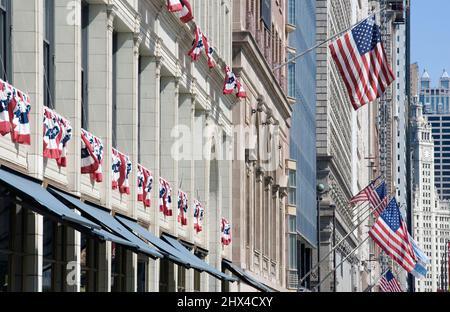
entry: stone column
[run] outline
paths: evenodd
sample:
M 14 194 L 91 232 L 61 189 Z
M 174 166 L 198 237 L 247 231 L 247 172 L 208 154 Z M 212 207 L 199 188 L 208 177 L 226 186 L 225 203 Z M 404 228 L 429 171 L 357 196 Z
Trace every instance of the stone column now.
M 43 258 L 43 216 L 37 214 L 28 210 L 27 211 L 27 219 L 25 245 L 24 248 L 25 249 L 24 264 L 24 286 L 23 290 L 26 292 L 42 292 L 42 280 Z
M 160 171 L 161 176 L 169 182 L 172 188 L 172 204 L 173 216 L 164 218 L 173 234 L 176 235 L 177 231 L 177 194 L 179 185 L 178 162 L 174 157 L 172 150 L 177 140 L 171 136 L 172 132 L 178 124 L 179 89 L 179 82 L 177 77 L 161 77 L 160 111 Z
M 31 141 L 31 145 L 28 149 L 28 173 L 32 176 L 39 179 L 43 179 L 43 147 L 42 143 L 43 131 L 42 123 L 43 117 L 43 24 L 43 1 L 14 1 L 12 8 L 12 16 L 17 17 L 22 17 L 20 23 L 14 24 L 12 31 L 12 51 L 13 75 L 12 79 L 15 87 L 28 94 L 30 98 L 32 108 L 29 115 L 30 121 Z
M 99 243 L 98 254 L 99 267 L 98 274 L 98 292 L 111 292 L 111 250 L 112 246 L 111 242 L 105 242 Z
M 220 237 L 220 223 L 222 211 L 222 173 L 219 167 L 219 162 L 217 159 L 217 151 L 219 151 L 221 147 L 219 144 L 220 140 L 216 140 L 220 133 L 216 132 L 215 124 L 210 115 L 208 113 L 206 124 L 206 128 L 213 127 L 214 131 L 210 133 L 206 139 L 207 143 L 205 147 L 205 152 L 209 150 L 210 151 L 207 167 L 208 172 L 206 178 L 209 185 L 207 189 L 209 191 L 207 203 L 207 207 L 208 211 L 206 215 L 207 224 L 205 226 L 207 236 L 206 240 L 209 252 L 208 257 L 208 263 L 217 268 L 221 260 L 221 255 L 222 247 Z M 221 292 L 221 281 L 209 274 L 209 292 Z
M 112 195 L 111 180 L 111 158 L 112 136 L 112 45 L 113 23 L 115 15 L 114 11 L 114 7 L 101 4 L 91 4 L 89 10 L 89 15 L 88 54 L 89 59 L 88 78 L 89 83 L 88 90 L 89 114 L 89 130 L 103 141 L 105 151 L 104 155 L 103 176 L 103 181 L 101 184 L 101 204 L 106 207 L 110 208 Z
M 194 242 L 194 238 L 193 217 L 194 215 L 192 207 L 193 199 L 196 197 L 194 181 L 194 148 L 195 150 L 193 131 L 194 125 L 195 103 L 195 96 L 190 93 L 180 94 L 179 103 L 179 111 L 180 139 L 179 137 L 180 147 L 179 152 L 181 157 L 179 163 L 179 171 L 180 181 L 182 181 L 181 189 L 187 193 L 189 207 L 187 216 L 188 224 L 182 227 L 184 235 L 188 241 Z M 194 270 L 186 270 L 186 291 L 191 293 L 194 289 Z
M 116 72 L 115 82 L 116 90 L 113 90 L 113 96 L 115 96 L 117 105 L 116 112 L 116 123 L 117 149 L 129 157 L 133 165 L 133 169 L 129 177 L 130 195 L 122 195 L 127 196 L 128 208 L 128 213 L 132 216 L 136 216 L 137 194 L 137 183 L 136 172 L 138 160 L 138 101 L 137 97 L 138 93 L 138 70 L 139 46 L 142 39 L 132 33 L 117 33 Z
M 139 111 L 140 117 L 140 152 L 141 164 L 153 172 L 154 182 L 152 194 L 152 206 L 149 210 L 151 224 L 150 229 L 155 235 L 159 236 L 159 181 L 160 172 L 159 168 L 160 160 L 160 138 L 159 134 L 160 122 L 160 79 L 161 63 L 159 57 L 149 56 L 141 56 L 140 81 L 140 107 Z M 154 292 L 159 290 L 159 260 L 154 261 L 149 259 L 149 290 Z
M 200 110 L 196 110 L 194 113 L 194 126 L 193 130 L 194 136 L 193 141 L 196 148 L 193 150 L 194 160 L 194 198 L 200 201 L 205 206 L 205 216 L 203 232 L 197 233 L 194 232 L 194 240 L 198 241 L 202 241 L 203 247 L 207 248 L 207 232 L 207 222 L 209 211 L 208 203 L 209 185 L 209 176 L 208 163 L 203 154 L 205 148 L 204 137 L 204 130 L 206 122 L 206 111 Z M 209 290 L 209 281 L 207 273 L 200 273 L 200 289 L 203 293 Z
M 66 285 L 66 292 L 80 292 L 81 280 L 81 234 L 77 231 L 72 228 L 68 227 L 66 230 L 67 244 L 66 256 L 67 264 L 66 269 L 66 273 L 63 277 L 62 283 Z M 74 285 L 71 283 L 75 281 Z M 72 275 L 75 274 L 75 276 Z
M 125 286 L 126 292 L 137 292 L 137 271 L 138 257 L 136 253 L 132 252 L 133 251 L 126 250 L 126 284 Z
M 78 193 L 80 188 L 80 179 L 81 155 L 80 157 L 81 142 L 80 138 L 81 134 L 81 70 L 82 66 L 81 41 L 81 0 L 55 0 L 55 103 L 58 113 L 69 120 L 72 126 L 72 131 L 73 135 L 68 144 L 68 160 L 67 169 L 68 191 Z

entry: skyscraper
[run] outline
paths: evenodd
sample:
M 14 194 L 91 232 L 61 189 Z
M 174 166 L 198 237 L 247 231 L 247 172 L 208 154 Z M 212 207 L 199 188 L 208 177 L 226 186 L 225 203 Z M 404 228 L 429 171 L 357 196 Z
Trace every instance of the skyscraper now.
M 450 199 L 450 84 L 450 79 L 448 73 L 444 70 L 437 87 L 432 87 L 430 77 L 427 71 L 425 70 L 420 80 L 420 85 L 419 102 L 423 109 L 424 114 L 428 116 L 428 119 L 432 127 L 432 132 L 435 144 L 434 146 L 435 166 L 435 181 L 436 189 L 441 199 Z
M 316 137 L 316 55 L 314 50 L 288 66 L 288 96 L 295 100 L 293 112 L 290 145 L 290 157 L 297 162 L 297 169 L 295 173 L 296 186 L 295 191 L 295 196 L 290 196 L 290 204 L 296 206 L 297 214 L 297 225 L 299 256 L 298 277 L 302 278 L 311 268 L 313 256 L 317 248 L 317 218 L 316 195 L 316 151 L 315 147 Z M 302 1 L 288 0 L 288 23 L 296 28 L 289 36 L 289 47 L 291 52 L 290 59 L 296 53 L 301 53 L 315 44 L 316 24 L 315 18 L 316 0 L 308 0 Z M 310 284 L 308 278 L 302 285 L 308 288 Z

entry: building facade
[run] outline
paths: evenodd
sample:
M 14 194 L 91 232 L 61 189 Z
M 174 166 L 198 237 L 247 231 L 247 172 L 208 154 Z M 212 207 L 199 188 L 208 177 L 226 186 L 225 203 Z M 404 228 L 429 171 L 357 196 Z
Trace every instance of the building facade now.
M 421 106 L 417 105 L 416 110 L 415 117 L 413 121 L 414 125 L 414 187 L 414 236 L 416 240 L 430 259 L 432 260 L 428 268 L 428 275 L 426 279 L 420 280 L 416 280 L 416 291 L 422 292 L 427 291 L 436 291 L 437 281 L 433 278 L 436 271 L 435 260 L 433 256 L 436 252 L 436 233 L 434 229 L 434 218 L 436 205 L 439 200 L 434 196 L 436 195 L 434 183 L 434 143 L 430 124 L 428 122 L 427 118 L 423 115 Z
M 317 252 L 317 214 L 316 191 L 316 83 L 316 55 L 314 50 L 288 65 L 288 96 L 295 101 L 293 112 L 290 142 L 290 157 L 297 162 L 297 170 L 290 175 L 288 204 L 297 210 L 296 229 L 298 236 L 298 259 L 299 267 L 291 267 L 291 276 L 297 276 L 301 279 L 309 272 L 313 265 L 313 254 Z M 289 0 L 287 21 L 291 31 L 289 35 L 289 59 L 313 46 L 316 39 L 316 1 L 303 1 Z M 301 286 L 311 289 L 310 278 L 306 278 Z M 291 285 L 294 289 L 298 286 L 295 282 L 296 278 L 292 277 L 293 281 Z M 289 243 L 294 245 L 294 241 Z M 289 239 L 294 240 L 293 236 Z
M 338 70 L 333 61 L 328 47 L 325 45 L 317 49 L 317 109 L 316 113 L 317 127 L 317 141 L 316 145 L 317 155 L 317 173 L 318 183 L 323 183 L 329 190 L 322 198 L 320 205 L 320 258 L 327 256 L 328 260 L 324 260 L 320 266 L 320 274 L 312 280 L 312 284 L 317 283 L 317 278 L 323 281 L 320 291 L 357 291 L 358 287 L 359 261 L 357 256 L 353 255 L 336 271 L 324 279 L 333 269 L 335 264 L 339 264 L 359 243 L 359 238 L 352 234 L 341 247 L 330 253 L 334 244 L 354 230 L 353 215 L 347 204 L 352 195 L 352 152 L 353 131 L 352 127 L 353 109 L 348 100 L 345 87 L 340 77 Z M 356 11 L 360 9 L 359 3 L 352 1 L 339 1 L 321 0 L 316 2 L 316 16 L 317 30 L 316 41 L 320 42 L 346 29 L 356 22 Z
M 284 91 L 284 74 L 273 74 L 270 65 L 284 61 L 285 16 L 275 12 L 285 11 L 284 3 L 272 10 L 277 41 L 266 41 L 269 33 L 253 38 L 237 26 L 249 24 L 247 4 L 242 1 L 191 1 L 195 19 L 187 24 L 180 22 L 179 16 L 168 11 L 164 0 L 132 1 L 117 0 L 99 1 L 46 0 L 32 2 L 2 1 L 2 13 L 6 23 L 2 54 L 2 79 L 28 95 L 31 100 L 29 146 L 15 143 L 8 134 L 0 138 L 1 189 L 0 220 L 0 284 L 4 291 L 221 291 L 246 289 L 241 280 L 234 282 L 223 262 L 245 265 L 276 289 L 285 288 L 286 267 L 285 262 L 286 216 L 283 197 L 286 181 L 290 110 Z M 272 170 L 261 171 L 255 163 L 248 180 L 254 191 L 252 204 L 247 204 L 248 196 L 237 202 L 244 188 L 235 188 L 238 179 L 244 181 L 248 171 L 239 172 L 227 152 L 233 137 L 233 123 L 239 123 L 238 116 L 249 116 L 249 123 L 268 123 L 269 119 L 280 123 L 279 136 L 273 136 L 277 166 Z M 65 130 L 67 136 L 65 166 L 44 155 L 50 141 L 42 145 L 44 136 L 52 140 L 55 128 L 49 127 L 45 134 L 41 121 L 50 109 L 62 118 L 47 121 L 64 120 L 72 125 Z M 81 174 L 81 167 L 86 155 L 82 153 L 82 128 L 103 141 L 103 177 Z M 191 49 L 196 25 L 200 27 L 214 49 L 215 69 L 209 69 L 206 55 L 194 63 L 186 53 Z M 249 95 L 247 101 L 240 101 L 231 95 L 223 95 L 224 65 L 233 65 L 247 88 Z M 150 170 L 155 181 L 148 205 L 139 200 L 138 164 Z M 183 191 L 189 199 L 185 222 L 178 222 L 178 192 Z M 221 242 L 221 220 L 230 220 L 233 240 L 229 246 Z M 205 208 L 194 215 L 196 200 Z M 118 164 L 125 169 L 117 182 Z M 258 136 L 261 151 L 267 142 Z M 257 104 L 257 113 L 253 113 L 251 104 Z M 248 253 L 244 241 L 252 245 Z M 262 92 L 268 84 L 274 89 Z M 118 182 L 121 190 L 111 188 Z M 254 15 L 253 22 L 259 21 L 259 15 Z M 248 113 L 240 115 L 239 109 Z
M 414 225 L 415 229 L 414 233 L 416 239 L 430 259 L 427 276 L 422 280 L 416 280 L 416 291 L 423 292 L 435 292 L 440 289 L 446 289 L 445 284 L 445 280 L 447 261 L 447 246 L 450 239 L 450 206 L 448 200 L 441 200 L 438 195 L 434 182 L 435 172 L 434 151 L 435 149 L 432 131 L 434 128 L 422 112 L 422 104 L 416 106 L 417 113 L 414 122 L 415 126 L 414 181 Z
M 450 79 L 445 69 L 437 87 L 432 87 L 430 77 L 426 69 L 421 77 L 420 82 L 419 103 L 423 108 L 423 113 L 427 116 L 432 128 L 433 136 L 435 144 L 434 148 L 435 166 L 435 182 L 436 190 L 442 200 L 450 199 L 450 110 L 450 88 L 449 90 Z
M 233 107 L 233 123 L 242 133 L 234 143 L 235 149 L 235 159 L 233 163 L 233 234 L 234 238 L 232 260 L 254 278 L 276 289 L 286 289 L 290 266 L 296 265 L 296 258 L 290 257 L 289 264 L 286 255 L 295 255 L 296 247 L 286 243 L 288 237 L 295 233 L 295 223 L 296 213 L 295 209 L 288 209 L 287 198 L 288 172 L 296 170 L 295 162 L 289 161 L 289 139 L 291 124 L 292 108 L 286 93 L 287 89 L 286 68 L 273 69 L 286 61 L 286 25 L 287 7 L 285 1 L 234 1 L 233 3 L 233 67 L 246 89 L 247 97 L 246 102 Z M 238 291 L 248 291 L 246 284 L 239 284 Z

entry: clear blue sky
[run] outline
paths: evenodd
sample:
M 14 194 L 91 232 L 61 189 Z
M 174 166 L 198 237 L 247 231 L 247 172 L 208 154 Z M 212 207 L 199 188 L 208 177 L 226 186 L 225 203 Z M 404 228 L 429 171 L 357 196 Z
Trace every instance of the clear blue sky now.
M 450 14 L 450 0 L 411 0 L 411 53 L 411 63 L 418 62 L 422 74 L 424 67 L 429 71 L 432 83 L 434 86 L 441 75 L 444 68 L 450 73 L 450 29 L 448 21 Z

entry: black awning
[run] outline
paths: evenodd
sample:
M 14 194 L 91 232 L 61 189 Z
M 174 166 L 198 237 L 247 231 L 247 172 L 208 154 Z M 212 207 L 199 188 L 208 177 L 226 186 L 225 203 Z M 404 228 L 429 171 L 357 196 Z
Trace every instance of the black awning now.
M 230 271 L 244 282 L 249 285 L 263 292 L 274 292 L 276 291 L 263 283 L 258 281 L 253 277 L 247 273 L 242 269 L 231 262 L 227 260 L 223 260 L 223 265 Z
M 163 258 L 163 255 L 128 230 L 120 223 L 108 212 L 101 209 L 85 203 L 74 197 L 54 189 L 49 189 L 49 191 L 60 199 L 75 207 L 80 210 L 83 214 L 88 216 L 97 222 L 110 230 L 118 236 L 130 242 L 131 246 L 135 247 L 138 251 L 147 255 L 153 258 Z M 109 232 L 105 235 L 111 234 Z
M 178 264 L 185 266 L 189 268 L 192 267 L 192 262 L 182 253 L 161 239 L 154 235 L 136 222 L 120 216 L 114 217 L 131 231 L 132 231 L 137 235 L 141 237 L 146 240 L 153 245 L 170 260 Z
M 0 183 L 16 192 L 18 197 L 19 197 L 25 202 L 24 206 L 37 213 L 55 218 L 58 222 L 67 224 L 78 229 L 83 228 L 96 229 L 100 230 L 101 226 L 83 217 L 65 205 L 51 194 L 47 189 L 43 188 L 41 184 L 6 170 L 4 168 L 0 168 Z
M 167 235 L 163 235 L 162 238 L 171 245 L 184 255 L 188 259 L 192 262 L 192 267 L 200 271 L 209 273 L 211 275 L 219 279 L 232 282 L 234 282 L 238 279 L 233 278 L 218 270 L 193 254 L 177 240 Z

